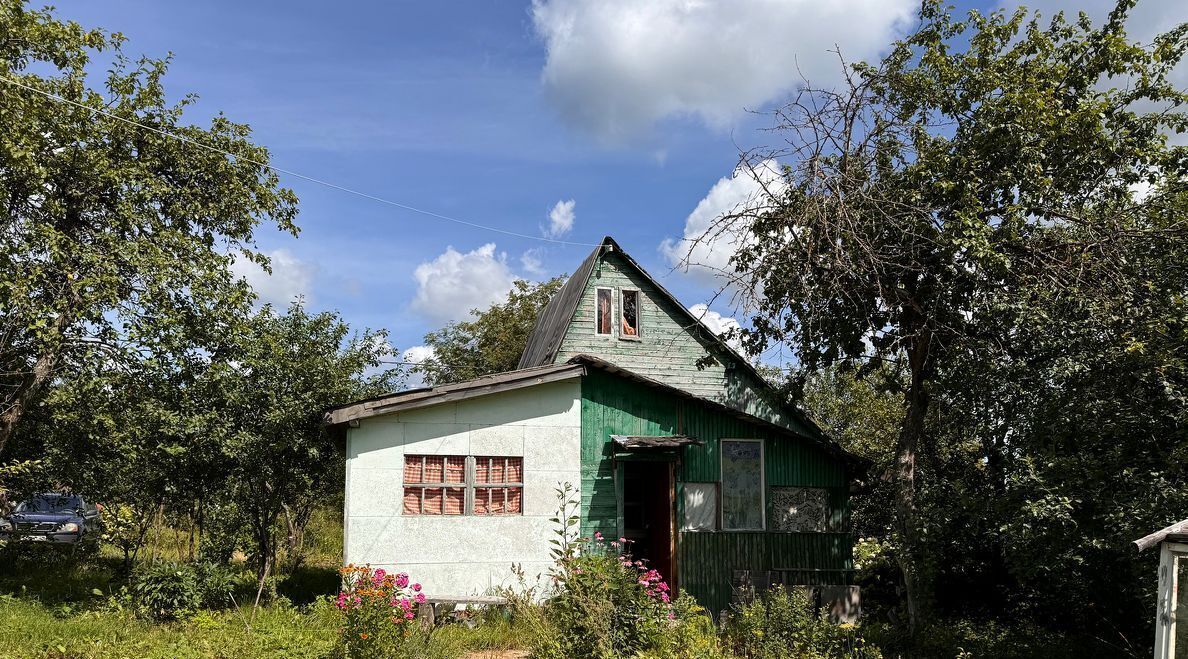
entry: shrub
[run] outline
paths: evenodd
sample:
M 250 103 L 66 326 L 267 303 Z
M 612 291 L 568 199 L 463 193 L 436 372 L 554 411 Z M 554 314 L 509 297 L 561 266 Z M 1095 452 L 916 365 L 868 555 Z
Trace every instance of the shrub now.
M 235 588 L 235 577 L 233 573 L 227 566 L 213 563 L 202 562 L 194 565 L 193 569 L 198 583 L 201 602 L 201 607 L 209 609 L 221 609 L 229 607 L 232 602 L 231 598 Z
M 562 657 L 597 657 L 630 656 L 654 646 L 659 640 L 663 622 L 676 617 L 670 606 L 669 587 L 655 570 L 649 569 L 643 561 L 635 560 L 627 553 L 618 553 L 626 547 L 626 540 L 605 542 L 599 533 L 592 540 L 579 542 L 568 555 L 559 558 L 553 576 L 556 592 L 544 604 L 544 614 L 556 630 Z
M 208 563 L 188 564 L 159 563 L 140 570 L 134 577 L 131 592 L 134 603 L 142 616 L 158 621 L 168 621 L 188 618 L 200 609 L 222 609 L 230 606 L 232 593 L 235 585 L 235 577 L 226 566 Z
M 801 589 L 790 590 L 776 587 L 746 603 L 732 606 L 724 626 L 725 638 L 735 653 L 747 659 L 830 659 L 835 658 L 874 659 L 882 656 L 877 648 L 866 644 L 857 625 L 835 625 L 813 610 L 808 593 Z
M 342 635 L 342 647 L 348 658 L 359 659 L 374 657 L 420 657 L 428 639 L 416 622 L 415 608 L 426 599 L 419 583 L 411 583 L 406 573 L 390 574 L 381 569 L 372 570 L 369 566 L 349 565 L 341 570 L 344 584 L 335 604 L 343 616 Z
M 133 559 L 145 542 L 148 525 L 148 519 L 143 513 L 129 504 L 116 502 L 104 507 L 102 517 L 102 530 L 101 539 L 119 549 L 123 555 L 123 564 L 125 572 L 130 569 Z
M 139 612 L 144 616 L 157 621 L 167 621 L 187 618 L 198 610 L 202 604 L 203 592 L 196 572 L 192 566 L 163 563 L 145 568 L 136 575 L 132 590 Z
M 730 656 L 724 650 L 720 642 L 713 621 L 701 606 L 688 594 L 681 594 L 672 604 L 673 618 L 661 625 L 661 630 L 654 640 L 652 647 L 640 654 L 640 659 L 725 659 Z

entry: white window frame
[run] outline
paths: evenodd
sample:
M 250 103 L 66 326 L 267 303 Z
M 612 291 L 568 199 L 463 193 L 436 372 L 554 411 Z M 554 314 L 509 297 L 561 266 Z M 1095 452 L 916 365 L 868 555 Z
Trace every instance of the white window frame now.
M 719 440 L 719 503 L 719 530 L 726 532 L 745 532 L 766 531 L 767 520 L 766 515 L 767 496 L 766 487 L 766 460 L 764 440 L 760 439 L 746 439 L 724 438 Z M 725 523 L 725 483 L 723 477 L 724 462 L 722 458 L 725 452 L 723 445 L 727 442 L 743 442 L 758 443 L 760 451 L 760 500 L 761 526 L 757 528 L 726 528 Z
M 595 336 L 604 337 L 613 337 L 617 334 L 615 325 L 617 317 L 615 308 L 616 304 L 616 296 L 614 287 L 605 287 L 599 286 L 594 289 L 593 308 L 594 332 Z M 599 319 L 600 317 L 598 305 L 599 297 L 599 292 L 604 290 L 608 291 L 611 305 L 610 314 L 610 333 L 604 333 L 599 332 Z
M 619 339 L 629 341 L 640 341 L 643 336 L 642 332 L 643 328 L 643 299 L 642 292 L 637 288 L 621 288 L 619 291 L 619 324 L 615 328 L 619 333 Z M 623 314 L 626 307 L 624 298 L 627 293 L 634 293 L 636 297 L 636 336 L 627 336 L 622 333 Z

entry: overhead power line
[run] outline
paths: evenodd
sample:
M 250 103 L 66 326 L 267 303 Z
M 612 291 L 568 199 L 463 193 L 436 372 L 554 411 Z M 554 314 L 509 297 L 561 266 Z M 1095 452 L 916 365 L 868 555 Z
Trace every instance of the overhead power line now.
M 0 81 L 43 96 L 47 98 L 74 106 L 93 113 L 105 116 L 128 125 L 174 139 L 209 151 L 214 152 L 282 174 L 290 176 L 393 207 L 469 227 L 535 241 L 572 246 L 597 247 L 599 244 L 561 240 L 521 233 L 452 217 L 387 199 L 294 171 L 278 167 L 241 156 L 203 143 L 185 136 L 122 117 L 108 111 L 91 107 L 56 94 L 32 87 L 11 76 L 0 74 Z

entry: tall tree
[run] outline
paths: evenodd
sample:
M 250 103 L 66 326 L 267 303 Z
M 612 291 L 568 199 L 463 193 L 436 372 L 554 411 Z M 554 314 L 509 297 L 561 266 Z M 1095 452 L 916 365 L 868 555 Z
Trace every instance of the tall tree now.
M 185 124 L 182 113 L 197 97 L 170 103 L 163 86 L 168 60 L 130 59 L 122 52 L 123 36 L 59 20 L 49 11 L 29 10 L 21 0 L 0 0 L 0 225 L 0 453 L 30 405 L 64 365 L 85 360 L 189 357 L 201 348 L 203 335 L 232 323 L 246 313 L 251 291 L 228 271 L 236 255 L 267 263 L 252 247 L 253 230 L 265 220 L 295 235 L 296 198 L 267 167 L 269 152 L 251 142 L 249 128 L 218 114 L 206 128 Z M 98 53 L 112 62 L 97 90 L 89 85 L 87 70 Z
M 471 310 L 472 320 L 455 322 L 425 336 L 425 344 L 433 349 L 433 355 L 412 370 L 422 375 L 426 383 L 431 385 L 463 381 L 486 375 L 515 369 L 540 312 L 565 281 L 564 275 L 541 283 L 517 280 L 505 301 L 483 310 Z
M 925 2 L 918 31 L 896 44 L 880 64 L 852 66 L 841 89 L 808 89 L 775 116 L 788 147 L 747 154 L 743 164 L 757 167 L 773 159 L 786 163 L 780 180 L 766 187 L 761 202 L 725 216 L 710 230 L 742 236 L 733 263 L 741 290 L 753 292 L 753 327 L 743 338 L 754 353 L 775 341 L 793 346 L 805 374 L 840 361 L 902 360 L 906 379 L 894 464 L 896 533 L 911 630 L 916 629 L 932 593 L 918 504 L 918 462 L 935 385 L 963 360 L 992 358 L 1016 350 L 1017 328 L 1042 317 L 1046 305 L 1069 302 L 1111 310 L 1141 285 L 1143 266 L 1188 244 L 1188 222 L 1172 208 L 1184 194 L 1188 149 L 1169 145 L 1166 134 L 1188 130 L 1188 118 L 1181 112 L 1188 96 L 1169 81 L 1169 74 L 1184 55 L 1186 24 L 1143 46 L 1128 42 L 1123 28 L 1134 0 L 1122 0 L 1098 28 L 1083 16 L 1072 24 L 1059 15 L 1044 23 L 1024 10 L 955 19 L 941 3 Z
M 389 349 L 383 331 L 354 334 L 336 314 L 326 312 L 310 314 L 297 302 L 281 315 L 267 305 L 248 322 L 236 350 L 213 368 L 208 379 L 209 400 L 217 402 L 224 414 L 225 450 L 230 457 L 231 469 L 225 476 L 239 510 L 245 515 L 255 542 L 254 557 L 261 580 L 273 565 L 278 547 L 277 522 L 285 515 L 290 534 L 299 536 L 314 507 L 324 502 L 342 482 L 342 454 L 323 426 L 323 414 L 326 408 L 395 389 L 400 370 L 377 371 Z

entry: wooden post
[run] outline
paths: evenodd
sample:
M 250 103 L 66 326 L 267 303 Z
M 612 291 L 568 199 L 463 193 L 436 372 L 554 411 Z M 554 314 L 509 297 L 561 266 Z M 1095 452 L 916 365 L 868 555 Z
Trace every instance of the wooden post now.
M 1176 620 L 1178 613 L 1178 591 L 1181 584 L 1178 583 L 1178 563 L 1182 560 L 1188 559 L 1188 544 L 1164 541 L 1160 545 L 1160 561 L 1158 571 L 1158 593 L 1157 600 L 1154 659 L 1172 659 L 1176 658 Z

